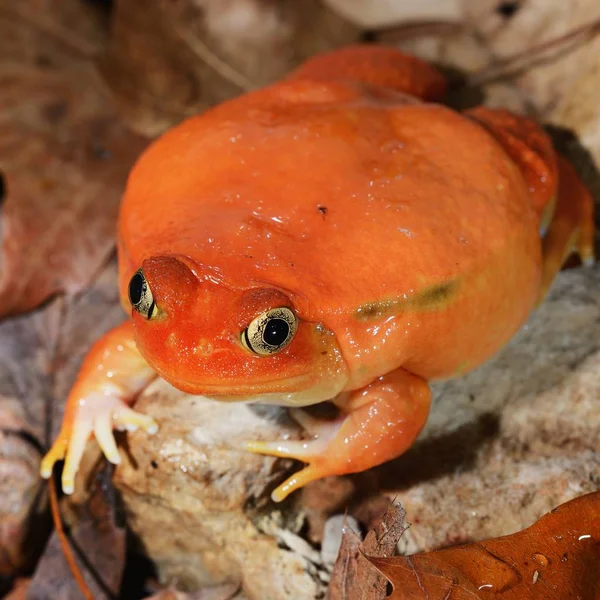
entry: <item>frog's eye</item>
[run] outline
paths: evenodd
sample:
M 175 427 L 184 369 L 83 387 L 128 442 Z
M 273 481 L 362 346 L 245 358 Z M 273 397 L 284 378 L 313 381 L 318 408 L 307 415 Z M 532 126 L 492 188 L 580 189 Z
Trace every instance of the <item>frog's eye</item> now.
M 253 320 L 246 329 L 242 332 L 241 339 L 242 345 L 253 353 L 263 356 L 275 354 L 285 348 L 292 340 L 297 330 L 298 320 L 294 312 L 290 308 L 283 307 L 269 310 Z
M 147 319 L 153 319 L 158 313 L 151 290 L 141 268 L 132 277 L 129 284 L 128 291 L 129 299 L 132 306 L 135 310 Z

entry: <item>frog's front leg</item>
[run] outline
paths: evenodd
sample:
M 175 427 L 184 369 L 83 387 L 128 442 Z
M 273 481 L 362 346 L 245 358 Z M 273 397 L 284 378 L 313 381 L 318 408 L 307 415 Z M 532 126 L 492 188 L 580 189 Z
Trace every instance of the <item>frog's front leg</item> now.
M 113 434 L 113 429 L 134 430 L 140 427 L 151 433 L 157 432 L 157 426 L 153 419 L 132 410 L 129 405 L 135 397 L 157 375 L 143 358 L 137 349 L 133 336 L 132 323 L 128 321 L 110 331 L 96 342 L 86 357 L 77 378 L 68 396 L 60 432 L 52 447 L 42 460 L 40 470 L 42 477 L 50 478 L 55 462 L 66 458 L 62 476 L 62 488 L 68 495 L 74 491 L 74 480 L 89 436 L 94 435 L 107 459 L 114 464 L 120 463 L 120 457 Z
M 365 388 L 342 394 L 334 400 L 341 410 L 340 418 L 317 426 L 314 419 L 303 417 L 297 418 L 309 431 L 318 435 L 315 440 L 270 442 L 256 441 L 248 442 L 244 445 L 245 449 L 262 454 L 298 459 L 309 464 L 304 469 L 293 475 L 272 493 L 273 501 L 281 501 L 289 494 L 314 480 L 329 476 L 360 472 L 388 461 L 399 456 L 411 446 L 426 422 L 430 406 L 431 394 L 427 381 L 404 370 L 400 369 L 380 377 Z

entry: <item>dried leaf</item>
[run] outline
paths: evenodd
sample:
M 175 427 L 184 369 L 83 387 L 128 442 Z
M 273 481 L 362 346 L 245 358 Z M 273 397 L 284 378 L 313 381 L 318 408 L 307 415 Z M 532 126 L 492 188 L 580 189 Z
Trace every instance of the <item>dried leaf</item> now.
M 118 299 L 116 265 L 111 263 L 89 289 L 75 300 L 57 299 L 41 310 L 0 322 L 0 475 L 0 574 L 9 574 L 24 566 L 32 555 L 40 551 L 47 534 L 47 522 L 36 515 L 39 491 L 42 484 L 38 472 L 43 447 L 47 447 L 58 431 L 67 392 L 74 379 L 84 354 L 95 339 L 124 318 Z
M 0 225 L 2 236 L 0 283 L 0 316 L 28 311 L 58 292 L 76 293 L 92 280 L 113 250 L 116 218 L 120 196 L 129 167 L 146 142 L 125 129 L 115 116 L 100 81 L 95 77 L 91 61 L 79 54 L 91 52 L 89 48 L 81 48 L 76 35 L 67 38 L 76 45 L 58 44 L 52 35 L 40 35 L 40 30 L 57 35 L 58 24 L 34 11 L 35 0 L 13 4 L 0 11 L 0 36 L 2 40 L 3 60 L 0 70 L 0 173 L 3 183 L 3 200 Z M 14 35 L 15 21 L 19 24 L 18 35 Z
M 512 535 L 426 553 L 389 558 L 369 556 L 369 560 L 388 577 L 395 588 L 389 600 L 440 600 L 450 598 L 454 600 L 469 600 L 499 597 L 505 600 L 536 600 L 577 598 L 581 600 L 597 600 L 600 596 L 600 518 L 600 491 L 577 498 L 560 506 L 544 516 L 531 527 Z
M 8 594 L 4 596 L 5 600 L 27 600 L 27 593 L 30 585 L 31 579 L 18 579 L 14 584 L 12 588 Z
M 29 539 L 30 522 L 37 517 L 36 513 L 39 506 L 39 480 L 38 471 L 41 448 L 27 432 L 28 427 L 20 412 L 17 404 L 5 399 L 0 399 L 0 577 L 9 576 L 30 566 L 36 552 L 40 550 L 41 542 L 36 545 Z
M 115 525 L 114 492 L 110 483 L 110 468 L 105 468 L 102 484 L 97 486 L 88 503 L 81 508 L 76 521 L 71 528 L 71 533 L 78 565 L 95 600 L 110 600 L 118 594 L 125 563 L 125 530 Z M 37 568 L 28 591 L 28 597 L 36 600 L 77 599 L 81 598 L 81 593 L 67 565 L 57 534 L 54 533 Z
M 165 589 L 150 597 L 146 600 L 231 600 L 236 596 L 240 588 L 239 584 L 227 583 L 222 585 L 218 586 L 204 588 L 198 591 L 190 593 L 182 592 L 172 588 Z
M 422 20 L 433 20 L 458 21 L 462 15 L 462 8 L 460 0 L 421 0 L 417 2 L 399 2 L 395 0 L 324 0 L 325 3 L 341 15 L 365 29 L 377 29 L 390 26 L 400 22 L 407 23 Z
M 99 69 L 114 93 L 123 114 L 134 129 L 147 135 L 155 135 L 186 117 L 242 92 L 277 80 L 306 58 L 316 53 L 357 41 L 360 35 L 359 29 L 327 8 L 318 0 L 266 2 L 262 0 L 208 0 L 201 2 L 190 0 L 159 0 L 149 3 L 144 0 L 118 1 L 113 19 L 112 36 L 106 55 L 100 60 Z
M 388 557 L 393 555 L 399 539 L 407 528 L 404 522 L 405 512 L 400 503 L 395 501 L 381 519 L 378 525 L 367 534 L 365 540 L 361 543 L 357 534 L 350 528 L 345 528 L 339 554 L 332 573 L 328 591 L 328 600 L 377 600 L 386 598 L 387 581 L 372 566 L 366 556 L 373 557 Z

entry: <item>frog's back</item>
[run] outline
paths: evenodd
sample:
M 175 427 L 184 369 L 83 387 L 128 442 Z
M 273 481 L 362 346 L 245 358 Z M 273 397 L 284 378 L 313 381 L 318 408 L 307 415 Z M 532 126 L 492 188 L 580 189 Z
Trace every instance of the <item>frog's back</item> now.
M 120 217 L 122 286 L 144 258 L 159 254 L 184 254 L 241 288 L 268 283 L 293 293 L 299 310 L 307 318 L 333 322 L 338 316 L 382 316 L 389 306 L 431 309 L 430 303 L 456 290 L 468 277 L 488 286 L 485 274 L 505 264 L 507 272 L 521 268 L 522 274 L 513 284 L 534 298 L 540 246 L 535 234 L 538 219 L 528 203 L 523 177 L 498 144 L 480 127 L 443 106 L 422 103 L 403 95 L 364 90 L 345 84 L 291 81 L 234 100 L 180 125 L 154 144 L 138 163 L 130 178 Z M 531 266 L 522 267 L 524 253 L 531 258 Z

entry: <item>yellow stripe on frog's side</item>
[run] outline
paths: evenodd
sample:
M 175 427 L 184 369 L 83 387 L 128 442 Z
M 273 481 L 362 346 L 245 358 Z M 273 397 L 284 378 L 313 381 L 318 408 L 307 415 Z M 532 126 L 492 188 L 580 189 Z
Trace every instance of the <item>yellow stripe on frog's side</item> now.
M 383 300 L 365 303 L 359 306 L 354 315 L 357 320 L 362 321 L 366 321 L 373 320 L 407 310 L 418 311 L 423 311 L 436 310 L 445 307 L 455 296 L 460 286 L 458 280 L 451 281 L 433 285 L 427 287 L 421 291 Z

